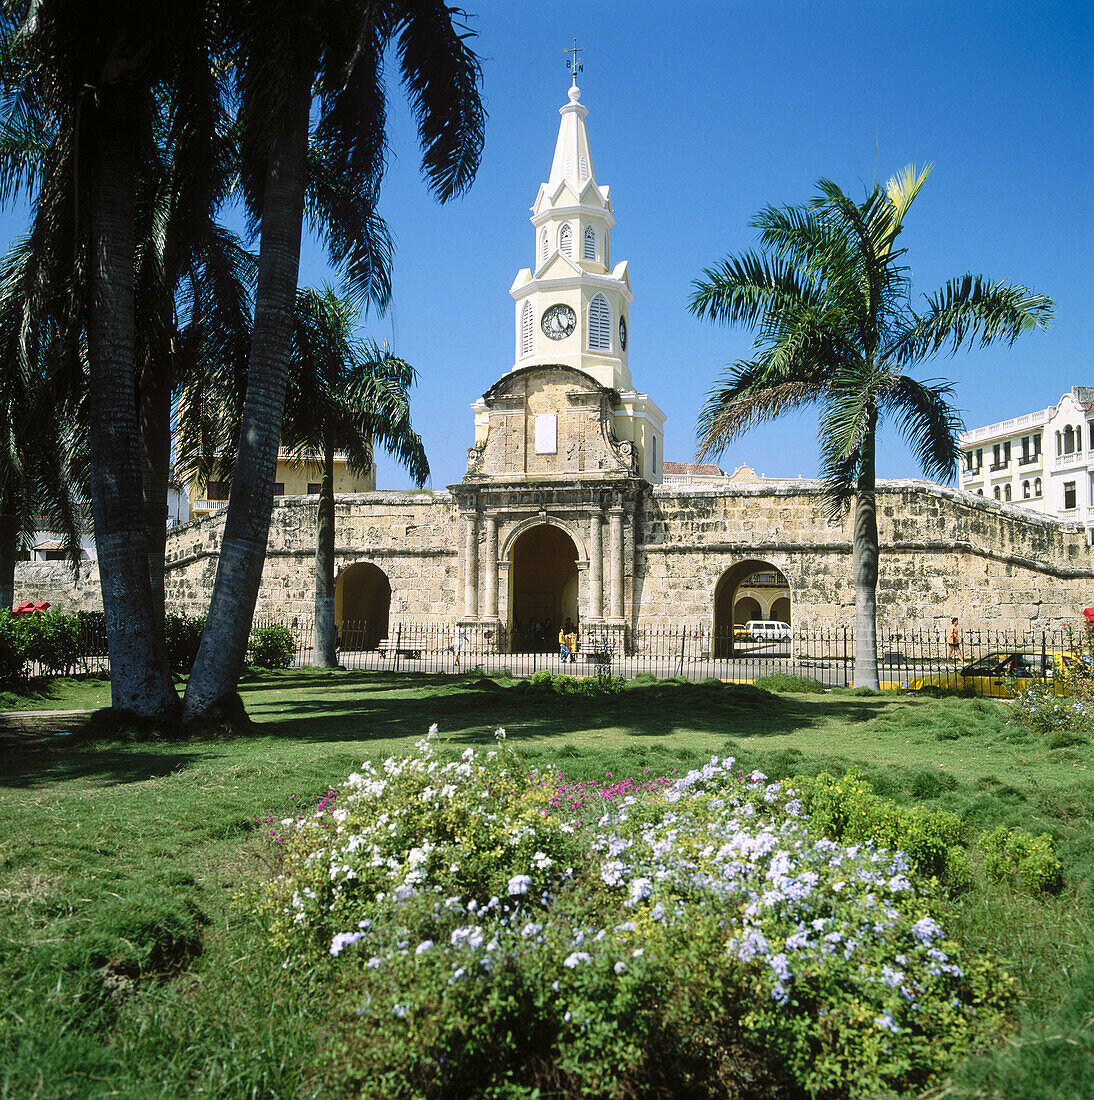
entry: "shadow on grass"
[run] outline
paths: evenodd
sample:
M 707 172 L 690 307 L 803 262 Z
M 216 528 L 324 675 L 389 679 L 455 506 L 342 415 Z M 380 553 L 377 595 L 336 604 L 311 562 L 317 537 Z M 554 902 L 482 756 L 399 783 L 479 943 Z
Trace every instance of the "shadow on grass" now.
M 525 681 L 497 681 L 476 673 L 424 677 L 418 674 L 291 670 L 245 679 L 239 687 L 253 725 L 245 736 L 248 741 L 345 744 L 380 741 L 417 741 L 435 721 L 446 739 L 455 746 L 493 743 L 495 729 L 503 726 L 514 740 L 546 748 L 601 729 L 619 731 L 643 745 L 699 731 L 728 739 L 785 735 L 837 718 L 848 723 L 870 719 L 877 714 L 877 701 L 843 697 L 777 695 L 748 685 L 674 682 L 632 683 L 621 693 L 595 697 L 561 696 L 532 689 Z M 194 742 L 90 742 L 80 737 L 78 721 L 53 719 L 56 730 L 45 720 L 29 732 L 0 731 L 0 787 L 33 788 L 68 779 L 126 783 L 165 776 L 209 755 L 209 748 L 191 751 Z M 70 728 L 78 732 L 70 739 L 54 735 Z

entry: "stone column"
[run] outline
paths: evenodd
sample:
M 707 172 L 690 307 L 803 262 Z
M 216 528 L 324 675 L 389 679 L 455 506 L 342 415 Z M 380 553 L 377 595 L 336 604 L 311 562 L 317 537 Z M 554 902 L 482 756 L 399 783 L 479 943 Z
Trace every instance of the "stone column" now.
M 590 619 L 597 620 L 603 618 L 603 572 L 602 517 L 598 509 L 591 517 L 589 532 L 589 567 L 588 580 L 589 584 L 588 611 Z
M 485 585 L 483 618 L 491 621 L 497 619 L 498 605 L 498 554 L 497 517 L 489 514 L 485 519 L 485 546 L 484 579 Z
M 477 515 L 472 512 L 465 515 L 464 539 L 464 619 L 474 619 L 478 617 L 478 564 L 477 560 L 478 542 Z
M 609 548 L 610 562 L 610 597 L 609 616 L 614 619 L 622 619 L 624 615 L 624 513 L 622 508 L 615 507 L 610 510 L 610 544 Z

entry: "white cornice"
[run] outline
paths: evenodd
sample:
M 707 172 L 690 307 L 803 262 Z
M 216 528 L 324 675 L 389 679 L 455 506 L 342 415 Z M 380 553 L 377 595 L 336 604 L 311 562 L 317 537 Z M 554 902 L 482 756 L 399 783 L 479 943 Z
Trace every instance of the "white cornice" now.
M 619 295 L 628 306 L 633 300 L 634 295 L 626 280 L 613 275 L 598 275 L 584 272 L 577 275 L 561 278 L 539 279 L 533 278 L 519 287 L 515 282 L 510 291 L 512 297 L 518 301 L 529 296 L 538 291 L 550 292 L 587 286 L 600 290 L 609 290 Z

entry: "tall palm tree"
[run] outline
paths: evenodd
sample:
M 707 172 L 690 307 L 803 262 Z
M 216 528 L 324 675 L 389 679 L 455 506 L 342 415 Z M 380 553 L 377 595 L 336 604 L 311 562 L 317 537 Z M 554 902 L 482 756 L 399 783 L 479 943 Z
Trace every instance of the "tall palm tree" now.
M 235 45 L 242 158 L 242 191 L 253 226 L 261 229 L 258 278 L 246 398 L 233 481 L 206 628 L 184 700 L 184 719 L 197 719 L 235 691 L 245 654 L 267 543 L 288 369 L 304 207 L 310 122 L 314 92 L 316 120 L 313 140 L 338 186 L 318 189 L 310 213 L 335 263 L 345 264 L 347 281 L 366 297 L 383 300 L 385 263 L 370 250 L 366 221 L 373 216 L 383 169 L 386 122 L 384 58 L 387 47 L 395 43 L 400 73 L 416 114 L 426 180 L 442 203 L 469 186 L 477 170 L 483 141 L 484 114 L 478 88 L 481 74 L 461 13 L 435 0 L 241 0 L 226 8 L 229 35 Z
M 311 288 L 298 291 L 292 355 L 282 439 L 302 463 L 318 466 L 321 476 L 317 520 L 315 615 L 315 634 L 318 663 L 324 667 L 336 667 L 335 585 L 334 574 L 335 519 L 333 472 L 335 451 L 344 452 L 351 472 L 363 476 L 373 469 L 373 447 L 381 443 L 408 471 L 419 487 L 429 478 L 429 467 L 421 437 L 412 429 L 408 393 L 416 378 L 413 368 L 374 341 L 361 341 L 353 334 L 359 319 L 358 305 L 327 287 L 322 292 Z
M 754 357 L 734 365 L 713 389 L 699 418 L 699 459 L 721 454 L 732 439 L 757 424 L 806 405 L 820 406 L 821 469 L 832 514 L 839 515 L 854 501 L 853 550 L 856 655 L 854 685 L 877 688 L 876 609 L 879 551 L 875 499 L 876 432 L 885 417 L 893 421 L 911 446 L 926 476 L 949 480 L 957 463 L 960 420 L 952 406 L 953 387 L 944 381 L 920 382 L 901 372 L 945 349 L 955 351 L 963 344 L 1011 343 L 1023 333 L 1051 322 L 1052 301 L 1030 290 L 968 274 L 948 281 L 918 313 L 911 305 L 909 272 L 900 262 L 905 250 L 894 247 L 906 214 L 929 173 L 930 165 L 917 174 L 911 166 L 857 203 L 829 180 L 818 181 L 819 194 L 807 205 L 764 209 L 752 224 L 760 230 L 761 251 L 728 257 L 695 282 L 689 308 L 698 317 L 750 326 L 758 331 Z
M 158 635 L 147 564 L 136 373 L 136 322 L 134 276 L 138 206 L 136 172 L 154 144 L 155 122 L 165 101 L 171 103 L 174 151 L 189 168 L 188 210 L 206 210 L 213 200 L 203 168 L 220 122 L 212 0 L 175 0 L 170 4 L 149 4 L 141 0 L 4 0 L 0 5 L 0 74 L 7 116 L 51 135 L 50 152 L 40 170 L 26 163 L 5 169 L 4 190 L 38 177 L 33 238 L 42 270 L 57 288 L 53 314 L 61 346 L 75 346 L 74 330 L 86 331 L 93 515 L 112 672 L 112 705 L 149 717 L 173 713 L 178 704 L 164 648 Z

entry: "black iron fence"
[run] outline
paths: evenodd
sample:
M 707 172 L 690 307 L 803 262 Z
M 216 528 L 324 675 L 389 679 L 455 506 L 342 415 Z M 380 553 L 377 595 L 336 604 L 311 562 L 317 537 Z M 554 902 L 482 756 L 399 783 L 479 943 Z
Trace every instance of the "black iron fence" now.
M 702 625 L 671 628 L 600 625 L 574 631 L 562 648 L 556 627 L 529 632 L 495 624 L 444 625 L 394 621 L 384 626 L 357 621 L 340 624 L 337 656 L 342 667 L 357 670 L 439 674 L 474 670 L 526 677 L 543 670 L 579 676 L 611 675 L 747 682 L 777 674 L 802 677 L 833 687 L 854 684 L 855 636 L 850 628 L 813 629 L 796 627 L 778 636 L 755 637 L 740 626 L 717 631 Z M 883 688 L 936 688 L 988 695 L 1008 695 L 1015 681 L 1035 679 L 1059 685 L 1094 668 L 1094 636 L 1081 629 L 1037 632 L 963 630 L 954 646 L 947 631 L 893 632 L 881 627 L 877 633 L 878 675 Z M 62 659 L 34 660 L 34 672 L 105 672 L 110 668 L 102 622 L 89 621 L 80 625 L 78 642 Z M 261 616 L 254 627 L 280 625 L 292 632 L 295 666 L 313 665 L 318 660 L 311 618 Z
M 343 622 L 339 632 L 339 662 L 344 667 L 356 670 L 447 673 L 476 669 L 525 677 L 542 670 L 581 676 L 610 674 L 631 678 L 645 673 L 659 678 L 706 679 L 746 682 L 777 674 L 804 677 L 832 687 L 854 684 L 855 644 L 851 628 L 793 629 L 779 637 L 753 637 L 740 627 L 722 630 L 701 626 L 635 628 L 603 626 L 577 631 L 563 654 L 557 628 L 533 634 L 498 624 L 448 625 L 393 621 L 382 631 L 364 622 Z M 1080 631 L 962 631 L 954 647 L 946 631 L 893 632 L 881 627 L 877 634 L 879 680 L 884 688 L 937 688 L 1005 696 L 1009 680 L 1033 678 L 1057 682 L 1081 668 L 1094 667 L 1092 640 Z M 291 628 L 296 644 L 296 665 L 315 663 L 313 624 L 308 620 L 263 620 L 263 626 L 278 621 Z

